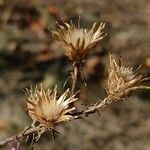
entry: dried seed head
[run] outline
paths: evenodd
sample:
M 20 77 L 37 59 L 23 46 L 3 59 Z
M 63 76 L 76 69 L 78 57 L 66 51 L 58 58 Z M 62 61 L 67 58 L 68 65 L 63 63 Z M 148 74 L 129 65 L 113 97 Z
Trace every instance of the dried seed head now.
M 63 25 L 58 24 L 59 30 L 57 31 L 52 31 L 52 34 L 54 38 L 55 39 L 64 47 L 65 51 L 65 55 L 71 60 L 77 63 L 80 63 L 86 60 L 87 57 L 92 50 L 97 44 L 97 43 L 103 39 L 106 34 L 102 31 L 104 29 L 105 25 L 105 23 L 100 23 L 100 25 L 99 25 L 96 23 L 95 22 L 90 30 L 80 28 L 78 24 L 78 28 L 75 27 L 75 25 L 66 23 L 67 22 L 63 22 Z M 78 23 L 79 25 L 79 22 Z
M 77 100 L 77 98 L 75 98 L 75 95 L 68 97 L 69 91 L 69 89 L 64 92 L 58 99 L 57 96 L 57 88 L 56 88 L 52 91 L 49 90 L 45 91 L 41 84 L 41 88 L 39 89 L 35 88 L 34 91 L 32 88 L 28 90 L 27 91 L 27 95 L 28 95 L 26 99 L 29 115 L 30 115 L 34 122 L 39 122 L 39 123 L 47 128 L 53 128 L 54 126 L 55 125 L 61 122 L 67 121 L 74 117 L 73 116 L 67 113 L 69 113 L 76 109 L 73 107 L 69 108 L 69 104 Z
M 119 65 L 116 61 L 112 55 L 111 54 L 109 58 L 110 60 L 109 73 L 108 78 L 106 84 L 106 89 L 108 96 L 109 99 L 114 100 L 122 100 L 128 97 L 133 94 L 134 91 L 138 89 L 150 89 L 150 86 L 145 86 L 141 83 L 144 82 L 142 81 L 149 80 L 149 78 L 145 78 L 141 75 L 133 72 L 133 68 L 131 67 L 127 67 Z

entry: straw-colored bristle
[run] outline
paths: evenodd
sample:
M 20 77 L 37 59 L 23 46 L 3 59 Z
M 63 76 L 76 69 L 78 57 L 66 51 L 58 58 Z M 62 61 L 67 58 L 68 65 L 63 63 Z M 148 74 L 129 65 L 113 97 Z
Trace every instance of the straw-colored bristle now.
M 64 92 L 61 96 L 57 98 L 57 87 L 55 87 L 53 91 L 49 90 L 45 91 L 42 85 L 39 89 L 37 88 L 29 90 L 27 90 L 28 94 L 28 96 L 26 99 L 29 115 L 30 115 L 34 122 L 38 122 L 44 126 L 48 128 L 50 128 L 54 127 L 54 125 L 60 122 L 62 122 L 70 120 L 70 119 L 74 117 L 69 114 L 67 114 L 75 109 L 76 108 L 72 107 L 70 109 L 69 104 L 77 100 L 77 98 L 75 98 L 75 95 L 69 96 L 69 89 Z
M 142 75 L 138 74 L 137 73 L 136 71 L 134 72 L 132 67 L 130 67 L 120 66 L 116 61 L 113 55 L 110 55 L 109 60 L 110 61 L 109 72 L 108 78 L 106 82 L 106 90 L 109 98 L 115 100 L 121 100 L 125 99 L 134 93 L 135 90 L 143 88 L 143 89 L 147 89 L 149 87 L 147 86 L 143 86 L 142 80 L 143 81 L 145 79 Z
M 98 23 L 94 23 L 91 29 L 89 30 L 80 28 L 80 23 L 79 21 L 77 29 L 74 24 L 73 26 L 73 23 L 69 24 L 65 22 L 63 22 L 63 25 L 59 25 L 57 22 L 57 24 L 59 28 L 59 31 L 52 31 L 52 34 L 55 39 L 59 42 L 61 43 L 65 50 L 65 55 L 71 60 L 77 63 L 80 63 L 86 60 L 87 57 L 93 49 L 98 43 L 100 41 L 104 38 L 106 34 L 104 34 L 103 30 L 105 26 L 105 24 L 101 22 L 99 26 Z M 80 19 L 78 20 L 80 21 Z

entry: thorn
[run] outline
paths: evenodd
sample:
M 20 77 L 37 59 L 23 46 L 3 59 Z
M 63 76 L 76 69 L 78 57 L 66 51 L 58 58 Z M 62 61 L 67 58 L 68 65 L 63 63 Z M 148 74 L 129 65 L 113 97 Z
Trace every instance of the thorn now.
M 68 81 L 71 77 L 70 75 L 65 81 L 63 85 L 63 89 L 65 87 Z
M 55 140 L 55 136 L 54 131 L 52 128 L 51 132 L 53 140 Z
M 56 131 L 58 130 L 52 129 L 54 133 L 60 134 L 60 132 Z
M 97 112 L 99 117 L 101 116 L 100 112 L 96 109 L 95 111 Z

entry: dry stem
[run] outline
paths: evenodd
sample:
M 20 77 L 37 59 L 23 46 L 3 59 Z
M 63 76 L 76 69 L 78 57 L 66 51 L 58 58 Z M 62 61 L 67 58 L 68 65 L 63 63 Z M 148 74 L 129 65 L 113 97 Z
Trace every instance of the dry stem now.
M 25 129 L 21 132 L 20 133 L 5 139 L 0 141 L 0 146 L 2 146 L 10 142 L 17 140 L 21 140 L 29 135 L 31 135 L 35 133 L 38 133 L 39 129 L 40 131 L 41 126 L 39 125 L 35 127 L 25 127 Z M 79 112 L 75 112 L 71 115 L 76 116 L 78 117 L 76 118 L 80 118 L 84 115 L 87 116 L 91 114 L 95 113 L 99 110 L 96 109 L 103 108 L 109 104 L 111 103 L 109 99 L 107 98 L 105 98 L 105 99 L 94 104 L 90 106 L 84 110 Z M 57 133 L 59 133 L 55 130 L 52 131 Z
M 71 75 L 72 77 L 72 81 L 71 94 L 74 94 L 76 84 L 77 80 L 78 72 L 78 68 L 75 62 L 73 65 L 73 71 Z
M 106 98 L 103 99 L 105 100 L 101 100 L 92 105 L 91 105 L 84 110 L 83 110 L 79 112 L 75 112 L 71 115 L 76 116 L 78 117 L 76 118 L 79 118 L 83 116 L 83 115 L 87 117 L 88 115 L 98 112 L 98 109 L 103 108 L 109 105 L 112 101 L 110 99 Z

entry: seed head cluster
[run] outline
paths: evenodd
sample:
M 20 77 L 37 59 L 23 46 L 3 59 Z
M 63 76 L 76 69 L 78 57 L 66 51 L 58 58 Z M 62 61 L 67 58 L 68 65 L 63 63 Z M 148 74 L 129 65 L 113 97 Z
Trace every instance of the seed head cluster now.
M 144 89 L 149 89 L 149 86 L 144 86 L 142 82 L 148 78 L 145 78 L 140 74 L 135 71 L 136 72 L 134 72 L 132 67 L 127 67 L 120 65 L 122 64 L 117 63 L 113 55 L 110 55 L 109 59 L 110 63 L 109 69 L 108 72 L 109 73 L 108 78 L 106 82 L 106 89 L 108 96 L 109 99 L 114 100 L 116 101 L 125 99 L 134 93 L 135 90 L 143 88 Z
M 97 22 L 93 24 L 90 30 L 81 28 L 78 21 L 78 28 L 71 22 L 70 24 L 63 21 L 62 24 L 58 24 L 58 31 L 51 31 L 53 36 L 64 48 L 65 55 L 72 61 L 74 69 L 73 68 L 74 72 L 72 74 L 72 88 L 71 92 L 67 90 L 60 96 L 58 96 L 57 87 L 52 90 L 44 90 L 43 85 L 39 88 L 31 88 L 26 90 L 26 100 L 27 104 L 28 112 L 32 119 L 34 123 L 37 122 L 37 126 L 35 124 L 31 127 L 39 127 L 36 133 L 36 142 L 44 132 L 48 130 L 52 130 L 53 132 L 55 126 L 60 123 L 68 121 L 73 118 L 78 118 L 82 115 L 88 116 L 90 114 L 97 111 L 98 108 L 101 108 L 109 104 L 113 101 L 118 101 L 123 100 L 127 98 L 131 95 L 138 89 L 150 89 L 150 86 L 143 85 L 145 80 L 150 80 L 150 78 L 144 78 L 141 74 L 137 72 L 138 68 L 135 72 L 132 67 L 127 67 L 118 62 L 117 61 L 114 56 L 110 54 L 109 58 L 109 62 L 108 77 L 106 81 L 106 86 L 105 88 L 108 96 L 104 100 L 97 103 L 88 107 L 85 111 L 78 112 L 75 110 L 74 103 L 77 99 L 74 91 L 78 75 L 78 67 L 81 63 L 85 61 L 94 48 L 98 43 L 100 41 L 104 38 L 106 34 L 104 32 L 105 24 L 103 23 L 98 24 Z
M 63 25 L 58 24 L 59 30 L 57 31 L 52 31 L 52 35 L 56 41 L 57 41 L 64 47 L 65 51 L 65 55 L 71 60 L 76 63 L 80 63 L 86 60 L 87 56 L 90 54 L 93 49 L 98 43 L 98 42 L 102 40 L 105 36 L 103 29 L 105 28 L 105 23 L 100 23 L 98 26 L 98 23 L 94 23 L 91 29 L 90 30 L 81 28 L 79 24 L 77 28 L 74 24 L 71 23 L 69 24 L 65 22 L 63 22 Z
M 33 89 L 32 88 L 27 90 L 27 96 L 26 100 L 29 114 L 30 115 L 34 122 L 39 122 L 41 125 L 46 127 L 47 128 L 52 128 L 57 124 L 62 122 L 67 121 L 73 118 L 73 116 L 69 114 L 71 112 L 76 109 L 74 108 L 76 107 L 69 107 L 69 103 L 70 104 L 78 99 L 74 97 L 76 96 L 75 95 L 69 96 L 69 89 L 64 92 L 60 97 L 57 97 L 57 89 L 56 87 L 53 91 L 49 90 L 45 91 L 42 85 L 40 89 L 37 88 Z

